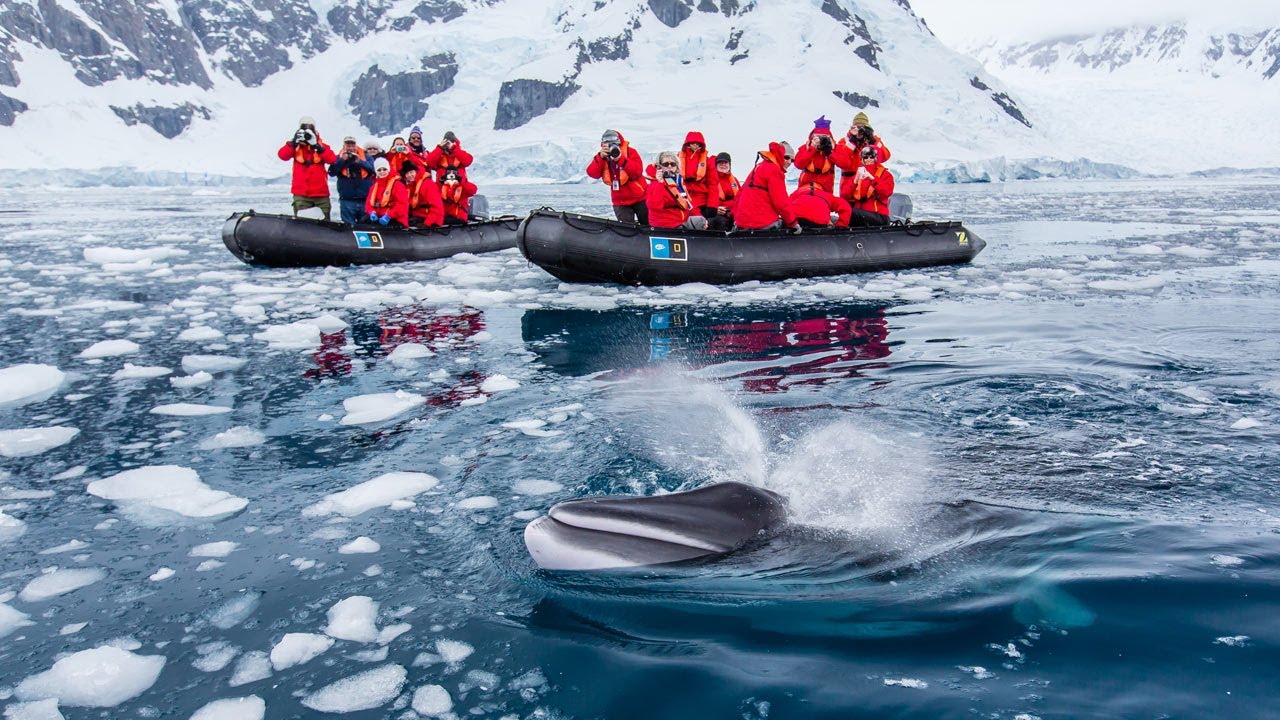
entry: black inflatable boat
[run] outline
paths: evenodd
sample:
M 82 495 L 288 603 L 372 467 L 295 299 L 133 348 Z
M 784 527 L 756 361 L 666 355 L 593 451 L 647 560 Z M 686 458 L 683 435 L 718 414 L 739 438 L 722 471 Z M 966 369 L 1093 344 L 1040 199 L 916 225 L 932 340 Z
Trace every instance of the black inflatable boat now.
M 696 282 L 723 284 L 822 276 L 895 269 L 969 263 L 987 244 L 959 222 L 906 222 L 883 227 L 805 230 L 797 236 L 781 231 L 758 231 L 728 234 L 709 231 L 663 230 L 544 208 L 531 213 L 519 226 L 516 243 L 526 258 L 564 282 L 670 285 Z
M 507 216 L 462 225 L 427 228 L 391 228 L 379 225 L 359 226 L 291 216 L 255 213 L 251 210 L 246 213 L 233 213 L 224 224 L 222 234 L 224 244 L 236 257 L 248 264 L 275 267 L 341 266 L 392 263 L 436 259 L 463 253 L 483 253 L 514 247 L 521 217 Z

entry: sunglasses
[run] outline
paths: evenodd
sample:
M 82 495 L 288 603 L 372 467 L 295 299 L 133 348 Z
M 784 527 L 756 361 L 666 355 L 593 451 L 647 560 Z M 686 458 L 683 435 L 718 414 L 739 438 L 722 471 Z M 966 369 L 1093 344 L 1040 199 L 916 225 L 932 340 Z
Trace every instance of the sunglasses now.
M 661 167 L 678 167 L 678 163 L 672 162 L 665 162 L 660 164 Z
M 376 171 L 377 174 L 382 174 L 389 173 L 389 169 L 387 168 L 378 168 Z
M 789 162 L 793 160 L 793 156 L 791 155 L 784 155 L 784 160 Z

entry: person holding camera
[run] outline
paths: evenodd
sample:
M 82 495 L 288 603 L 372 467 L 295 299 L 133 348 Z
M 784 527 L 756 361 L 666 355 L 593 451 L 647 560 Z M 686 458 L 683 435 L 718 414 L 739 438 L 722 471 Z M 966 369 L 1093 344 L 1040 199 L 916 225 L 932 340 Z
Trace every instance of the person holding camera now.
M 801 183 L 799 188 L 790 195 L 790 205 L 800 227 L 811 228 L 849 227 L 852 209 L 849 203 L 825 190 L 815 182 Z M 837 215 L 833 221 L 832 214 Z
M 797 150 L 795 157 L 795 166 L 801 170 L 799 181 L 801 188 L 811 183 L 828 193 L 835 193 L 835 171 L 836 167 L 853 172 L 855 168 L 855 164 L 847 146 L 843 144 L 837 147 L 830 129 L 830 122 L 825 115 L 814 121 L 814 127 L 809 134 L 806 144 Z
M 434 227 L 443 225 L 445 218 L 445 207 L 438 187 L 427 171 L 419 171 L 418 166 L 408 163 L 403 166 L 401 176 L 407 192 L 409 222 L 411 226 Z
M 617 220 L 627 223 L 649 224 L 644 166 L 640 155 L 618 131 L 609 129 L 603 133 L 599 148 L 584 172 L 590 177 L 599 180 L 610 187 L 612 203 Z
M 393 177 L 399 178 L 405 163 L 416 165 L 421 173 L 426 169 L 425 164 L 415 155 L 411 152 L 407 143 L 403 137 L 395 137 L 385 156 L 389 163 L 391 173 Z
M 477 193 L 477 187 L 465 178 L 465 169 L 454 167 L 444 169 L 437 186 L 443 202 L 444 218 L 444 224 L 455 225 L 465 224 L 469 218 L 469 199 Z
M 385 158 L 378 158 L 373 163 L 375 179 L 366 198 L 365 211 L 369 222 L 385 226 L 408 226 L 408 197 L 406 188 L 398 176 L 392 174 L 389 161 Z
M 442 139 L 438 144 L 425 158 L 425 164 L 427 168 L 435 173 L 436 182 L 442 182 L 444 174 L 451 170 L 455 170 L 461 181 L 466 183 L 467 179 L 466 169 L 473 163 L 473 155 L 462 148 L 455 134 L 451 131 L 446 131 Z
M 785 226 L 795 233 L 800 232 L 786 189 L 785 174 L 794 157 L 791 146 L 786 141 L 769 143 L 768 149 L 759 152 L 756 165 L 743 182 L 734 209 L 734 231 L 776 229 Z
M 292 206 L 295 218 L 301 210 L 315 207 L 321 209 L 326 221 L 330 220 L 331 210 L 328 177 L 325 166 L 334 162 L 337 158 L 332 149 L 322 141 L 315 127 L 315 120 L 308 115 L 299 119 L 299 125 L 292 138 L 279 149 L 278 156 L 282 161 L 292 161 L 291 193 L 293 197 Z
M 730 154 L 726 152 L 720 152 L 715 159 L 717 172 L 719 179 L 717 190 L 719 204 L 717 210 L 717 217 L 709 220 L 709 227 L 714 230 L 727 231 L 732 228 L 734 207 L 741 188 L 740 182 L 733 174 Z
M 855 115 L 849 130 L 839 144 L 836 151 L 843 162 L 838 163 L 842 170 L 839 196 L 852 202 L 851 194 L 853 178 L 862 167 L 862 150 L 868 146 L 876 149 L 879 164 L 886 163 L 890 156 L 888 148 L 870 126 L 868 116 L 862 111 Z
M 684 187 L 694 205 L 695 210 L 708 220 L 719 216 L 719 179 L 714 158 L 707 150 L 703 133 L 691 130 L 687 135 L 678 156 Z
M 340 200 L 340 216 L 342 223 L 355 224 L 364 215 L 363 208 L 375 176 L 372 164 L 365 156 L 365 152 L 358 144 L 354 136 L 346 136 L 336 160 L 328 169 L 328 175 L 337 178 L 337 187 Z
M 883 226 L 889 224 L 889 198 L 893 194 L 895 183 L 893 175 L 882 164 L 879 153 L 875 146 L 869 145 L 861 149 L 862 166 L 851 177 L 851 190 L 850 197 L 853 208 L 851 224 L 857 226 Z
M 680 161 L 676 152 L 664 151 L 659 154 L 654 167 L 654 181 L 647 186 L 645 203 L 648 210 L 649 223 L 653 228 L 666 229 L 690 229 L 705 230 L 708 226 L 707 219 L 700 214 L 695 214 L 697 206 L 688 192 L 680 166 Z

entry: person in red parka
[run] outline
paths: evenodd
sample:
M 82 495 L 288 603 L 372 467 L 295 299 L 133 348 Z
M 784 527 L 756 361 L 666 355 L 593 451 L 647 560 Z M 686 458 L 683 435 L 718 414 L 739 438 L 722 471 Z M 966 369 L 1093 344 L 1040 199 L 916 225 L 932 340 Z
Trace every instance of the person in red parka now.
M 719 178 L 714 157 L 707 151 L 704 136 L 699 131 L 689 131 L 678 155 L 683 184 L 685 189 L 694 205 L 694 212 L 708 219 L 718 216 L 719 198 Z
M 654 166 L 654 179 L 649 184 L 646 190 L 646 203 L 650 225 L 655 228 L 664 229 L 707 229 L 707 221 L 704 216 L 694 213 L 697 207 L 687 191 L 682 174 L 678 154 L 668 151 L 660 153 Z
M 842 170 L 840 192 L 838 193 L 842 198 L 849 199 L 850 191 L 847 186 L 852 183 L 852 178 L 862 166 L 862 150 L 869 146 L 876 148 L 879 163 L 883 164 L 889 160 L 891 154 L 888 148 L 870 126 L 868 116 L 860 111 L 855 116 L 848 131 L 837 147 L 836 155 Z
M 790 200 L 786 191 L 785 174 L 794 155 L 787 143 L 771 142 L 767 150 L 759 152 L 756 165 L 743 182 L 735 205 L 734 218 L 734 230 L 774 229 L 785 226 L 799 233 L 799 227 L 790 206 Z
M 384 156 L 389 161 L 390 172 L 393 177 L 400 178 L 404 165 L 413 163 L 421 173 L 426 170 L 426 166 L 412 151 L 410 147 L 402 137 L 395 137 L 390 148 Z
M 467 168 L 473 163 L 473 155 L 462 148 L 455 134 L 451 131 L 446 131 L 442 139 L 438 144 L 426 157 L 426 167 L 435 174 L 435 178 L 438 183 L 443 182 L 443 177 L 450 169 L 455 170 L 462 183 L 467 181 Z
M 469 217 L 469 199 L 477 193 L 477 187 L 463 176 L 465 171 L 459 168 L 450 168 L 444 171 L 443 178 L 437 185 L 443 202 L 444 212 L 444 223 L 451 225 L 465 224 Z
M 709 227 L 714 230 L 727 231 L 731 229 L 733 220 L 733 211 L 741 186 L 737 178 L 732 174 L 731 155 L 726 152 L 721 152 L 715 157 L 717 173 L 719 178 L 718 188 L 718 200 L 717 217 L 709 220 Z
M 851 225 L 882 226 L 889 224 L 889 198 L 893 194 L 895 183 L 893 175 L 880 163 L 878 150 L 873 146 L 867 146 L 861 150 L 863 166 L 852 177 L 852 188 L 850 196 L 854 210 Z
M 367 197 L 365 207 L 370 222 L 386 225 L 394 223 L 405 227 L 409 225 L 407 191 L 399 176 L 393 175 L 390 170 L 390 165 L 386 158 L 379 158 L 374 161 L 375 179 Z
M 406 162 L 401 173 L 402 181 L 406 188 L 408 204 L 409 221 L 412 226 L 434 227 L 444 225 L 445 210 L 438 186 L 427 172 L 419 172 L 415 165 Z
M 300 210 L 314 207 L 322 210 L 325 221 L 331 220 L 331 207 L 327 171 L 325 166 L 336 161 L 336 154 L 320 137 L 315 127 L 315 120 L 309 116 L 303 116 L 293 137 L 279 149 L 278 156 L 281 160 L 292 161 L 292 175 L 291 186 L 293 215 L 297 216 Z
M 812 182 L 802 185 L 790 195 L 791 208 L 801 227 L 816 228 L 839 227 L 848 227 L 852 210 L 850 204 L 821 188 L 817 183 Z M 830 216 L 833 212 L 837 214 L 837 219 L 833 222 Z
M 854 172 L 857 166 L 854 155 L 850 151 L 847 144 L 836 145 L 830 129 L 830 121 L 823 116 L 814 121 L 814 129 L 810 132 L 806 144 L 797 150 L 794 161 L 796 166 L 800 171 L 799 183 L 801 187 L 812 183 L 828 193 L 835 193 L 835 169 L 839 168 L 849 172 Z
M 609 129 L 603 133 L 600 146 L 585 171 L 590 178 L 599 179 L 611 189 L 611 197 L 616 219 L 622 222 L 649 225 L 649 220 L 646 199 L 646 182 L 643 162 L 640 155 L 618 131 Z

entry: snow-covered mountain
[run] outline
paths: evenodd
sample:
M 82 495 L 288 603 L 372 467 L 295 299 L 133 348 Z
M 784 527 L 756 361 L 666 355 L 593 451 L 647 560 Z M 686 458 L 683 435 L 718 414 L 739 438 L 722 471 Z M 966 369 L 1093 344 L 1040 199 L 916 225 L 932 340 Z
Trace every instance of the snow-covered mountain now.
M 347 134 L 388 139 L 420 124 L 430 142 L 452 129 L 477 156 L 476 178 L 525 177 L 569 179 L 580 175 L 604 128 L 618 128 L 646 155 L 677 147 L 690 129 L 704 131 L 713 149 L 733 152 L 741 169 L 770 138 L 802 142 L 816 117 L 825 113 L 838 133 L 863 109 L 891 148 L 897 168 L 962 178 L 995 168 L 1026 168 L 1010 158 L 1039 158 L 1040 167 L 1068 167 L 1043 158 L 1076 159 L 1052 142 L 1018 96 L 973 60 L 942 45 L 903 0 L 355 0 L 7 0 L 0 8 L 0 143 L 37 150 L 0 155 L 0 167 L 89 169 L 127 167 L 120 175 L 161 172 L 270 177 L 287 172 L 274 153 L 304 114 L 316 117 L 321 134 L 332 143 Z
M 1094 34 L 1015 43 L 985 41 L 963 48 L 1013 87 L 1046 134 L 1060 142 L 1067 155 L 1080 155 L 1097 160 L 1110 159 L 1159 172 L 1186 172 L 1223 167 L 1280 167 L 1280 124 L 1274 121 L 1280 111 L 1280 27 L 1222 27 L 1221 22 L 1182 22 L 1117 28 Z

